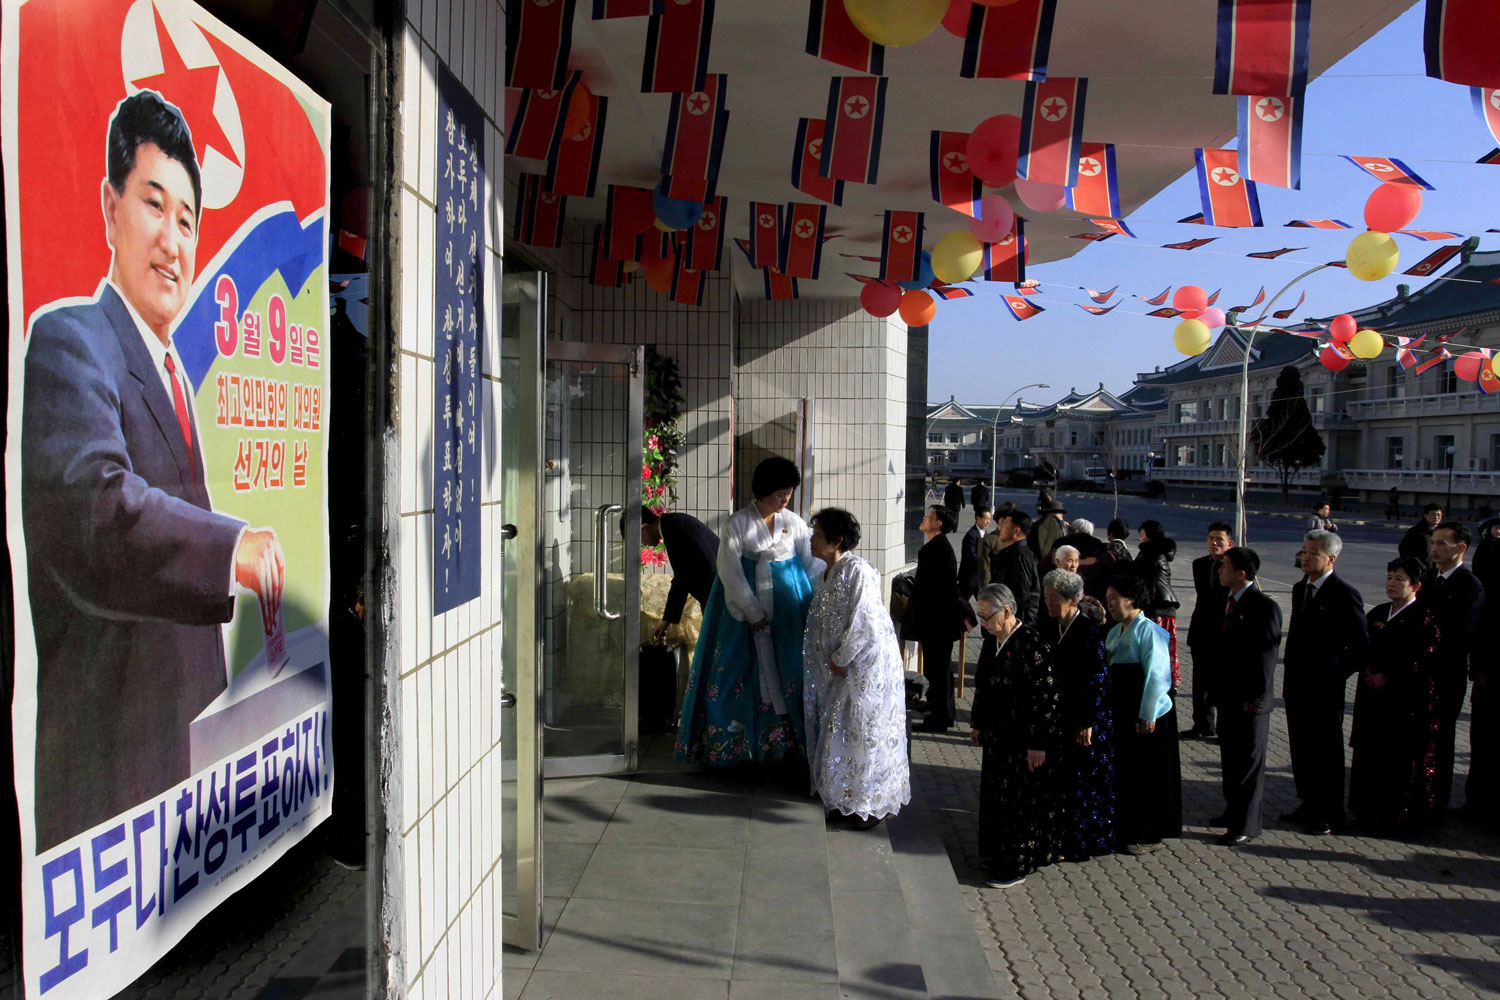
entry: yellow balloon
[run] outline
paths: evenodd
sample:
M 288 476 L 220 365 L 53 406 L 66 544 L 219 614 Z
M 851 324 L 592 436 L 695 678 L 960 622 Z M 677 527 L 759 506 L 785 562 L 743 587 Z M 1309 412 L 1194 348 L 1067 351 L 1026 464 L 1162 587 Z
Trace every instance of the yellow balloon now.
M 983 244 L 968 231 L 955 231 L 944 235 L 931 249 L 931 261 L 934 276 L 946 284 L 962 282 L 973 276 L 981 266 L 983 253 Z
M 1362 281 L 1375 281 L 1386 277 L 1394 271 L 1399 262 L 1399 249 L 1393 238 L 1385 233 L 1368 231 L 1355 237 L 1349 245 L 1346 255 L 1346 261 L 1350 274 Z
M 1364 329 L 1357 332 L 1348 344 L 1350 350 L 1358 359 L 1369 360 L 1379 356 L 1385 345 L 1382 336 L 1374 330 Z
M 680 232 L 657 217 L 653 222 L 654 227 L 661 232 Z
M 1496 378 L 1500 380 L 1500 353 L 1492 357 L 1490 363 L 1491 369 Z
M 894 47 L 913 44 L 928 36 L 941 22 L 949 6 L 949 0 L 843 0 L 849 17 L 861 33 L 878 44 Z
M 1189 356 L 1195 356 L 1201 354 L 1209 348 L 1212 338 L 1211 329 L 1199 319 L 1187 319 L 1178 324 L 1173 335 L 1174 346 L 1182 353 Z

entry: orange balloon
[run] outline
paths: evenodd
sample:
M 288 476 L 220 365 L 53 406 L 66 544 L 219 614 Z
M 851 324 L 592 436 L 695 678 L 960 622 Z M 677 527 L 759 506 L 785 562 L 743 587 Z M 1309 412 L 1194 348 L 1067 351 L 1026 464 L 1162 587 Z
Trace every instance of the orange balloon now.
M 592 114 L 593 96 L 588 87 L 580 81 L 573 91 L 565 116 L 563 136 L 567 139 L 579 139 Z
M 666 294 L 670 293 L 676 264 L 675 260 L 647 257 L 640 262 L 641 270 L 649 287 L 656 291 Z
M 910 327 L 919 327 L 927 325 L 936 315 L 936 304 L 926 292 L 918 289 L 905 292 L 901 300 L 899 311 L 902 320 Z

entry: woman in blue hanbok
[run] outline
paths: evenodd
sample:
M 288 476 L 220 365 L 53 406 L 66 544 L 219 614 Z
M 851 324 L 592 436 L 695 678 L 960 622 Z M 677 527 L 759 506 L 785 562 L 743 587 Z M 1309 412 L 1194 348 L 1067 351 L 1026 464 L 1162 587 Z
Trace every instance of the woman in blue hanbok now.
M 803 714 L 803 633 L 813 589 L 811 577 L 822 571 L 823 563 L 811 555 L 809 525 L 786 507 L 801 479 L 795 464 L 783 458 L 769 458 L 758 464 L 751 480 L 755 501 L 732 516 L 721 537 L 717 562 L 719 575 L 711 590 L 682 705 L 675 751 L 677 758 L 717 766 L 782 758 L 789 751 L 805 749 Z

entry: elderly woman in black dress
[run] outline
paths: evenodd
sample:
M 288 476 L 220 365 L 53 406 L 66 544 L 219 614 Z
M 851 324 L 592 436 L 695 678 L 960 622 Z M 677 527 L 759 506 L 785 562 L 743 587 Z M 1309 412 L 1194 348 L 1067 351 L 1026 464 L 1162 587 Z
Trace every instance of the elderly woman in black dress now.
M 1116 846 L 1113 715 L 1110 703 L 1103 627 L 1080 608 L 1084 584 L 1080 574 L 1059 568 L 1047 573 L 1042 582 L 1048 615 L 1038 628 L 1051 649 L 1059 697 L 1062 734 L 1057 778 L 1060 808 L 1060 853 L 1065 860 L 1078 861 L 1113 852 Z
M 1055 773 L 1060 737 L 1057 688 L 1050 648 L 1035 629 L 1022 623 L 1016 612 L 1016 598 L 1006 585 L 993 584 L 983 587 L 977 594 L 978 613 L 983 627 L 995 640 L 994 649 L 984 651 L 977 667 L 971 721 L 973 743 L 982 747 L 979 848 L 990 869 L 989 886 L 1002 888 L 1020 884 L 1029 873 L 1056 860 L 1057 806 Z

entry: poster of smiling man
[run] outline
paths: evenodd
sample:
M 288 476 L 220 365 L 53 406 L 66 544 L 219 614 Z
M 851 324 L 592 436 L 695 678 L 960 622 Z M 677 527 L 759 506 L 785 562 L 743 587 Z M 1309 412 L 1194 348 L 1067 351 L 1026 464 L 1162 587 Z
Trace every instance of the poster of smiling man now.
M 98 998 L 114 994 L 155 962 L 205 914 L 255 877 L 329 814 L 335 767 L 329 750 L 328 571 L 325 459 L 329 375 L 327 246 L 330 106 L 198 6 L 178 0 L 3 0 L 3 145 L 9 320 L 6 498 L 15 628 L 14 777 L 21 818 L 24 961 L 27 997 Z

